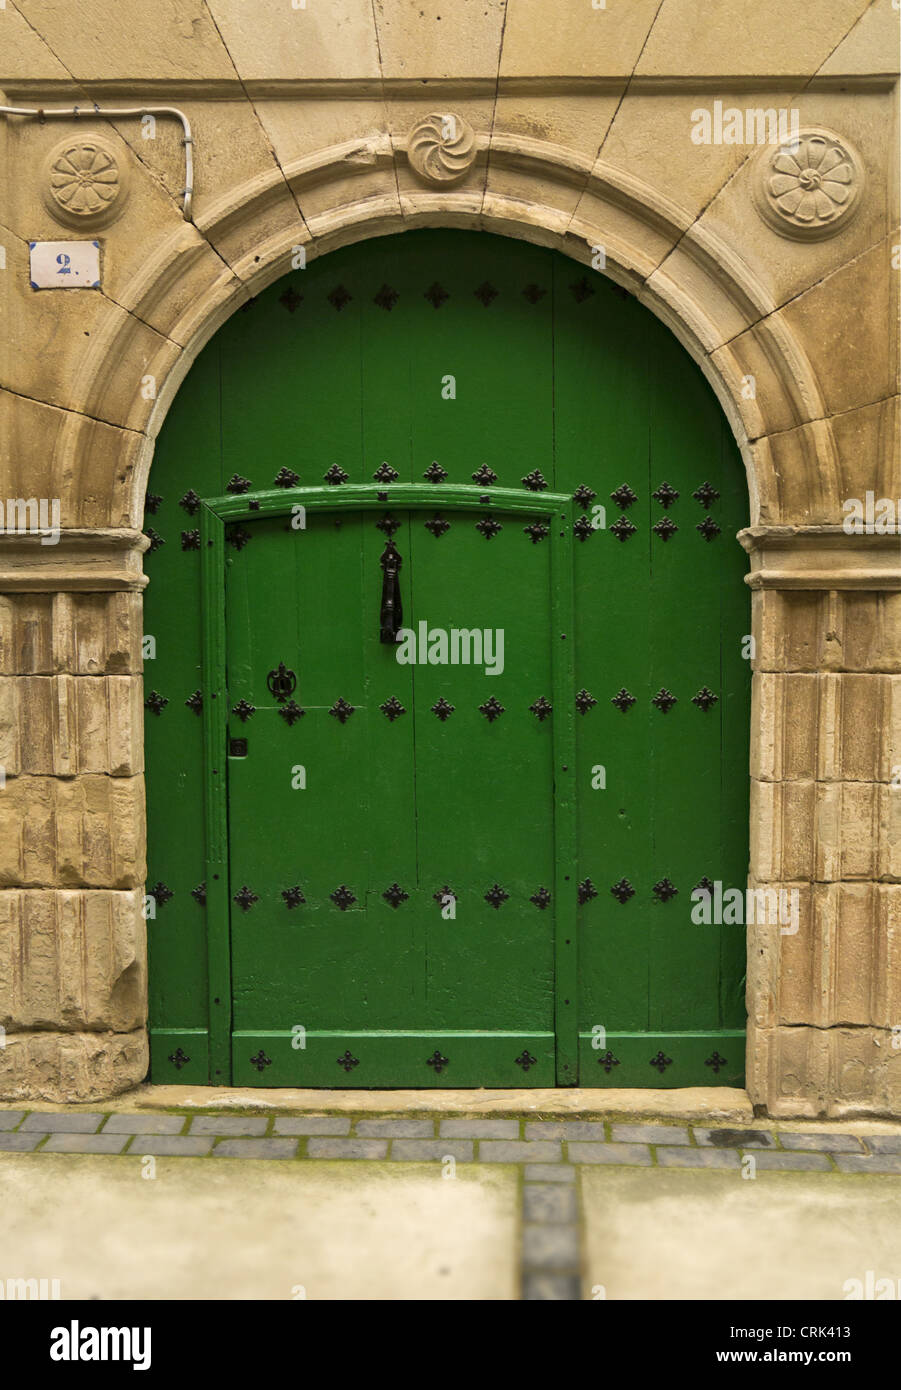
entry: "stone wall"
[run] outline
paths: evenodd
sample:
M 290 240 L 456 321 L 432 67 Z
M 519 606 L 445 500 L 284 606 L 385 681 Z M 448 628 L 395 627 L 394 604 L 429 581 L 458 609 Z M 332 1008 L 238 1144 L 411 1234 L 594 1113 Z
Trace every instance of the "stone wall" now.
M 901 1113 L 901 883 L 901 678 L 901 550 L 898 536 L 844 535 L 842 501 L 871 492 L 901 502 L 898 442 L 897 11 L 888 0 L 810 0 L 802 15 L 777 0 L 608 0 L 602 9 L 587 0 L 482 0 L 481 5 L 420 0 L 257 0 L 250 19 L 245 0 L 82 0 L 77 24 L 64 0 L 8 0 L 0 12 L 0 103 L 81 112 L 63 118 L 0 117 L 3 345 L 0 349 L 0 497 L 59 498 L 63 533 L 54 547 L 31 535 L 0 536 L 0 930 L 0 1096 L 100 1097 L 137 1083 L 146 1072 L 141 620 L 143 502 L 157 430 L 193 358 L 227 315 L 288 269 L 298 246 L 311 258 L 349 241 L 423 225 L 469 226 L 554 246 L 586 265 L 601 245 L 608 272 L 665 321 L 707 373 L 737 436 L 748 472 L 755 652 L 751 774 L 751 883 L 799 888 L 803 916 L 795 937 L 768 926 L 750 930 L 748 1084 L 753 1101 L 777 1114 Z M 731 110 L 797 110 L 807 163 L 797 178 L 769 144 L 693 141 L 699 110 L 715 116 Z M 30 288 L 28 241 L 75 238 L 101 242 L 102 288 L 63 293 Z M 99 108 L 178 107 L 190 121 L 195 175 L 190 219 L 186 219 L 184 127 L 173 115 L 98 117 Z M 80 213 L 66 161 L 89 146 L 98 162 Z M 455 115 L 453 139 L 436 132 L 431 113 Z M 824 189 L 818 166 L 844 171 Z

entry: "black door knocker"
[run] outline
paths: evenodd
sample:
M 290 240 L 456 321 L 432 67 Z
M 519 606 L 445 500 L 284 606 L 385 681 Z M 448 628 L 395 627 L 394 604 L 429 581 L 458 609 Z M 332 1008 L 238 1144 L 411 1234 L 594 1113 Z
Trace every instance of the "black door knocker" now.
M 389 538 L 380 559 L 383 572 L 383 579 L 380 618 L 380 642 L 394 644 L 398 639 L 398 633 L 403 623 L 402 606 L 399 581 L 399 571 L 402 565 L 402 557 L 398 552 L 393 540 Z
M 269 672 L 267 678 L 267 686 L 269 691 L 278 703 L 284 703 L 296 688 L 297 679 L 294 672 L 286 668 L 282 661 L 277 668 Z

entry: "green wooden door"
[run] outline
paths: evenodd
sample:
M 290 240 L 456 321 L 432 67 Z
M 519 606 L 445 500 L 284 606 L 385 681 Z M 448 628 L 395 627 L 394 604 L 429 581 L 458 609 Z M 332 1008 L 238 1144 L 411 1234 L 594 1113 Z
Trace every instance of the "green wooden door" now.
M 707 882 L 744 889 L 747 874 L 748 596 L 736 531 L 748 521 L 743 469 L 721 413 L 702 376 L 668 332 L 625 292 L 551 251 L 477 233 L 419 232 L 345 249 L 276 284 L 226 324 L 195 365 L 160 435 L 148 502 L 147 705 L 152 1078 L 268 1085 L 735 1085 L 744 1078 L 744 929 L 692 922 L 692 890 Z M 406 665 L 379 635 L 384 553 L 390 532 L 399 553 L 403 620 L 413 631 L 503 633 L 503 671 L 442 659 Z

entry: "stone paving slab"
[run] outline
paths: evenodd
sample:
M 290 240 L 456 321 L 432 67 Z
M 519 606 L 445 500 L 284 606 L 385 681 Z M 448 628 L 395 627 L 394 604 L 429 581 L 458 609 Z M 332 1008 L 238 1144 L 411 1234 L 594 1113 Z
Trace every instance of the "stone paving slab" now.
M 479 1159 L 483 1162 L 512 1163 L 526 1162 L 530 1163 L 562 1161 L 562 1147 L 559 1142 L 543 1141 L 501 1141 L 484 1140 L 479 1142 Z
M 300 1136 L 346 1136 L 350 1133 L 351 1119 L 343 1117 L 283 1117 L 276 1118 L 273 1132 L 277 1135 Z
M 21 1152 L 32 1151 L 46 1136 L 41 1133 L 25 1133 L 21 1132 L 15 1133 L 0 1133 L 0 1151 L 7 1152 Z
M 79 1154 L 95 1153 L 116 1154 L 123 1152 L 129 1136 L 121 1134 L 52 1133 L 44 1146 L 43 1152 Z
M 766 1148 L 775 1147 L 774 1135 L 768 1131 L 740 1130 L 728 1128 L 700 1128 L 696 1126 L 693 1131 L 697 1144 L 703 1147 L 730 1148 Z
M 435 1134 L 434 1120 L 422 1120 L 407 1118 L 387 1118 L 385 1119 L 364 1119 L 357 1122 L 355 1129 L 357 1135 L 367 1137 L 409 1138 L 413 1139 L 434 1138 Z
M 779 1139 L 784 1149 L 827 1153 L 844 1152 L 863 1153 L 863 1146 L 860 1138 L 851 1134 L 801 1133 L 780 1132 Z
M 442 1160 L 449 1157 L 461 1162 L 472 1162 L 474 1158 L 474 1146 L 472 1141 L 440 1139 L 395 1139 L 391 1146 L 390 1157 L 396 1160 L 414 1161 L 419 1160 Z
M 897 1174 L 901 1173 L 901 1153 L 891 1153 L 889 1154 L 857 1155 L 849 1154 L 835 1154 L 834 1159 L 839 1171 L 846 1173 L 870 1173 Z
M 439 1133 L 440 1137 L 483 1139 L 518 1139 L 520 1131 L 519 1121 L 502 1119 L 450 1118 L 439 1121 Z
M 580 1278 L 574 1274 L 553 1274 L 536 1271 L 528 1271 L 523 1275 L 522 1297 L 523 1301 L 575 1301 L 581 1299 Z
M 826 1153 L 774 1151 L 749 1151 L 749 1156 L 753 1157 L 757 1169 L 761 1171 L 767 1170 L 776 1171 L 832 1171 L 832 1165 Z
M 868 1149 L 874 1154 L 901 1154 L 901 1135 L 867 1135 L 865 1141 Z
M 216 1144 L 212 1151 L 213 1157 L 223 1157 L 265 1159 L 292 1159 L 296 1156 L 298 1148 L 298 1140 L 289 1138 L 236 1138 L 223 1140 Z
M 526 1224 L 523 1229 L 523 1242 L 522 1257 L 525 1270 L 538 1268 L 548 1270 L 578 1268 L 580 1253 L 579 1229 L 576 1225 L 558 1225 Z
M 568 1153 L 571 1162 L 589 1164 L 622 1164 L 644 1166 L 649 1166 L 653 1163 L 648 1145 L 608 1143 L 604 1144 L 576 1142 L 569 1142 Z
M 307 1153 L 310 1158 L 383 1159 L 387 1157 L 388 1149 L 388 1140 L 366 1139 L 310 1138 L 307 1143 Z
M 213 1145 L 213 1136 L 182 1136 L 143 1135 L 133 1138 L 128 1151 L 129 1155 L 200 1157 L 210 1153 Z
M 25 1111 L 0 1111 L 0 1131 L 14 1130 L 24 1117 Z
M 39 1131 L 43 1133 L 76 1133 L 81 1134 L 96 1133 L 105 1115 L 101 1112 L 73 1113 L 38 1112 L 29 1114 L 20 1127 L 22 1132 Z
M 532 1181 L 562 1183 L 574 1183 L 576 1176 L 575 1170 L 571 1165 L 557 1164 L 527 1164 L 524 1170 L 524 1178 L 526 1182 Z
M 268 1126 L 268 1119 L 264 1117 L 215 1116 L 195 1117 L 191 1122 L 189 1133 L 193 1135 L 217 1135 L 237 1137 L 258 1136 L 264 1135 Z
M 657 1152 L 657 1161 L 659 1166 L 673 1168 L 702 1168 L 706 1169 L 727 1168 L 739 1168 L 740 1160 L 737 1150 L 731 1149 L 676 1147 L 670 1148 L 658 1147 Z
M 524 1131 L 526 1140 L 541 1139 L 590 1140 L 606 1142 L 606 1128 L 603 1122 L 557 1121 L 526 1122 Z
M 673 1125 L 633 1124 L 620 1124 L 614 1123 L 611 1127 L 612 1140 L 628 1143 L 671 1145 L 688 1145 L 690 1140 L 687 1128 Z
M 572 1187 L 553 1184 L 527 1183 L 524 1188 L 523 1216 L 525 1221 L 540 1223 L 573 1223 L 577 1216 L 576 1194 Z
M 180 1134 L 184 1127 L 186 1117 L 175 1115 L 144 1115 L 114 1114 L 109 1116 L 102 1130 L 103 1134 L 118 1134 L 175 1135 Z

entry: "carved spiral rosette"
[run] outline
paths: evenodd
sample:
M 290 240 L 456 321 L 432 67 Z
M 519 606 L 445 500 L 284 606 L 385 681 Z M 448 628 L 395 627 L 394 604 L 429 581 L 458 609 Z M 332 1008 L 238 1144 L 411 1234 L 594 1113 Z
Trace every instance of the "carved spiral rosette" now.
M 853 147 L 831 132 L 818 128 L 803 128 L 797 138 L 766 149 L 759 158 L 754 191 L 757 208 L 769 225 L 783 236 L 800 240 L 818 240 L 832 235 L 848 224 L 858 207 L 864 179 L 862 162 Z
M 407 138 L 408 159 L 414 170 L 422 177 L 434 183 L 449 183 L 462 178 L 474 162 L 476 154 L 476 137 L 470 124 L 456 113 L 432 113 L 413 126 Z
M 46 159 L 43 190 L 45 204 L 55 219 L 69 226 L 93 229 L 107 224 L 116 218 L 123 209 L 127 192 L 126 170 L 110 141 L 99 135 L 78 133 L 57 144 Z

